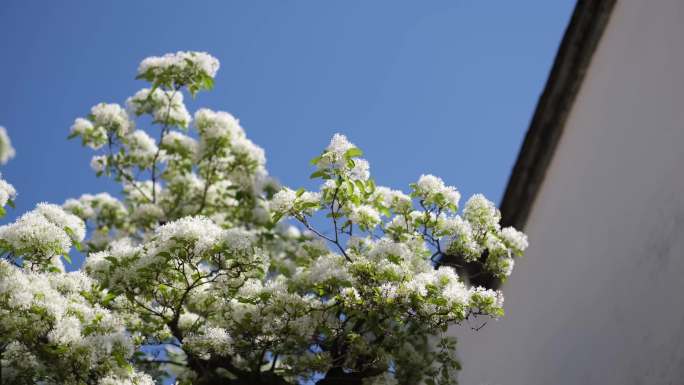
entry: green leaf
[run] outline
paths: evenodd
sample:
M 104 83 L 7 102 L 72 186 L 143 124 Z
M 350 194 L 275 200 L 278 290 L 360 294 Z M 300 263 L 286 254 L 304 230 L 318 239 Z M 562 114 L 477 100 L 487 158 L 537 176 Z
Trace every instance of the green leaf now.
M 109 292 L 104 298 L 102 302 L 103 304 L 103 305 L 107 306 L 110 302 L 118 296 L 118 293 L 114 292 Z
M 211 77 L 207 75 L 205 75 L 202 82 L 203 83 L 203 87 L 207 90 L 209 90 L 213 89 L 214 85 L 214 79 Z
M 8 206 L 10 206 L 12 208 L 16 208 L 14 201 L 12 199 L 8 199 L 7 202 Z
M 283 216 L 283 214 L 281 213 L 277 213 L 273 215 L 272 221 L 273 225 L 277 224 Z
M 5 211 L 4 207 L 0 207 L 0 217 L 4 217 L 6 214 L 6 209 Z
M 349 195 L 353 195 L 354 193 L 354 184 L 350 182 L 347 182 L 345 183 L 347 191 Z
M 318 170 L 310 175 L 310 179 L 322 178 L 327 179 L 329 178 L 328 173 L 325 171 L 327 170 Z
M 318 156 L 310 160 L 310 164 L 312 165 L 316 165 L 322 158 L 322 156 Z
M 363 155 L 363 154 L 362 150 L 356 147 L 353 147 L 346 151 L 344 155 L 347 158 L 358 157 Z
M 366 191 L 365 184 L 360 180 L 355 180 L 354 182 L 357 187 L 358 187 L 361 192 L 365 193 Z
M 299 188 L 296 192 L 296 196 L 297 198 L 303 195 L 305 191 L 305 189 L 303 188 Z
M 307 203 L 303 203 L 301 206 L 302 209 L 315 208 L 319 206 L 319 203 L 315 202 L 305 202 Z
M 64 254 L 62 257 L 70 264 L 72 264 L 72 260 L 70 256 L 68 254 Z

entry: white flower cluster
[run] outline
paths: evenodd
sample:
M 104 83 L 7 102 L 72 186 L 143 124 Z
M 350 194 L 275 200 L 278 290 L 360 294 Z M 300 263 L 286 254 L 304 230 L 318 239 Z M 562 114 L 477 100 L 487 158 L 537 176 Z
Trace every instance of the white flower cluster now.
M 144 203 L 137 206 L 134 210 L 131 215 L 131 220 L 136 223 L 142 226 L 146 227 L 155 225 L 165 217 L 165 213 L 158 205 L 150 203 Z
M 291 213 L 303 213 L 308 215 L 312 214 L 313 210 L 319 206 L 321 201 L 321 194 L 316 192 L 302 191 L 296 192 L 291 189 L 284 187 L 274 195 L 270 203 L 270 208 L 272 212 L 280 214 Z
M 331 280 L 342 281 L 340 282 L 348 281 L 351 277 L 345 265 L 344 257 L 340 255 L 332 253 L 328 253 L 323 255 L 322 255 L 314 260 L 307 272 L 310 282 L 316 283 L 321 282 L 325 282 Z
M 126 375 L 113 375 L 105 377 L 99 380 L 98 385 L 154 385 L 156 384 L 154 380 L 150 375 L 143 373 L 138 373 L 134 372 Z
M 84 220 L 92 219 L 99 217 L 100 221 L 107 222 L 120 219 L 128 214 L 126 209 L 120 201 L 107 193 L 100 193 L 95 195 L 89 194 L 84 194 L 78 199 L 68 199 L 62 206 L 64 210 L 77 216 Z
M 12 146 L 10 139 L 5 128 L 0 125 L 0 164 L 4 165 L 12 158 L 15 156 L 15 150 Z
M 347 151 L 356 146 L 349 141 L 346 136 L 338 133 L 335 133 L 331 139 L 330 143 L 326 148 L 327 153 L 333 154 L 337 157 L 342 157 L 345 153 Z
M 200 139 L 199 150 L 199 157 L 206 160 L 208 168 L 214 168 L 220 170 L 241 186 L 252 182 L 258 174 L 267 175 L 264 166 L 266 162 L 264 150 L 246 137 L 245 133 L 238 120 L 232 115 L 223 111 L 214 111 L 204 108 L 198 110 L 195 114 L 194 124 L 198 131 Z M 200 168 L 206 166 L 200 163 Z
M 393 209 L 395 212 L 404 213 L 413 210 L 413 203 L 410 196 L 398 190 L 394 190 L 383 186 L 378 186 L 374 193 L 373 200 L 378 200 L 384 207 Z
M 159 227 L 155 232 L 155 243 L 160 251 L 172 248 L 177 243 L 180 241 L 194 244 L 194 255 L 201 256 L 216 244 L 224 231 L 207 217 L 196 216 L 198 217 L 186 217 L 176 221 L 167 223 Z
M 17 193 L 14 187 L 9 183 L 2 179 L 0 174 L 0 207 L 4 207 L 10 200 L 15 200 Z
M 522 254 L 527 248 L 529 244 L 528 240 L 526 235 L 512 227 L 507 227 L 502 229 L 500 234 L 502 240 L 506 245 L 512 249 L 514 253 L 518 254 Z
M 343 171 L 353 180 L 366 180 L 370 177 L 369 168 L 369 163 L 364 159 L 357 158 L 361 153 L 355 145 L 350 142 L 344 134 L 335 133 L 322 155 L 316 160 L 316 164 L 319 170 L 332 170 Z
M 4 330 L 0 343 L 9 347 L 2 355 L 3 380 L 12 383 L 23 383 L 24 376 L 28 376 L 31 382 L 75 384 L 71 378 L 75 369 L 85 376 L 118 376 L 122 379 L 140 376 L 129 371 L 123 363 L 131 357 L 134 347 L 131 337 L 125 329 L 123 320 L 108 310 L 90 302 L 82 293 L 94 293 L 92 281 L 81 272 L 63 273 L 28 273 L 0 259 L 0 304 Z M 148 380 L 137 384 L 153 384 Z
M 222 111 L 213 111 L 209 109 L 203 108 L 195 112 L 195 118 L 194 122 L 195 126 L 199 132 L 201 137 L 205 141 L 214 141 L 219 139 L 232 140 L 245 136 L 244 131 L 240 125 L 239 120 L 229 113 Z
M 217 59 L 205 52 L 180 51 L 175 53 L 169 53 L 159 57 L 155 56 L 146 58 L 141 62 L 138 68 L 138 75 L 144 75 L 150 73 L 158 76 L 168 71 L 175 71 L 179 72 L 199 70 L 211 77 L 214 78 L 221 64 Z
M 107 167 L 108 163 L 108 157 L 104 155 L 96 155 L 92 157 L 90 162 L 90 166 L 92 170 L 99 174 L 105 171 Z
M 120 137 L 122 137 L 132 130 L 133 124 L 130 120 L 126 111 L 120 105 L 113 103 L 99 103 L 91 108 L 91 113 L 89 117 L 94 126 L 93 130 L 98 130 L 102 127 L 106 132 L 110 132 Z M 77 125 L 77 127 L 85 127 L 82 122 Z
M 444 232 L 451 237 L 445 243 L 445 247 L 450 253 L 463 256 L 466 261 L 473 261 L 479 258 L 482 252 L 482 247 L 476 241 L 470 223 L 459 216 L 448 218 L 443 223 Z
M 490 230 L 499 230 L 499 222 L 501 218 L 501 214 L 494 204 L 494 203 L 485 198 L 482 194 L 475 194 L 466 203 L 463 212 L 464 218 L 470 222 L 475 232 L 482 232 Z
M 184 346 L 188 351 L 192 352 L 205 359 L 209 359 L 212 354 L 216 354 L 220 357 L 225 357 L 232 352 L 232 339 L 225 329 L 214 327 L 208 327 L 201 331 L 193 333 L 187 336 L 184 340 Z
M 14 253 L 16 257 L 22 257 L 24 262 L 36 264 L 35 268 L 42 269 L 49 268 L 50 266 L 60 268 L 61 264 L 58 259 L 52 258 L 69 253 L 73 241 L 80 242 L 85 238 L 85 225 L 79 217 L 67 213 L 59 206 L 40 202 L 34 210 L 25 214 L 13 223 L 0 227 L 0 240 L 4 248 L 8 249 Z
M 271 209 L 275 212 L 280 212 L 284 213 L 288 212 L 293 209 L 297 196 L 296 192 L 289 188 L 285 187 L 276 193 L 273 197 L 270 205 Z
M 133 96 L 127 99 L 126 104 L 130 112 L 138 116 L 144 114 L 151 114 L 155 122 L 177 125 L 181 127 L 187 128 L 192 118 L 189 113 L 183 102 L 183 94 L 178 91 L 161 90 L 163 89 L 156 88 L 152 93 L 148 87 L 140 90 Z
M 221 237 L 227 248 L 236 253 L 248 254 L 253 252 L 254 243 L 256 241 L 254 232 L 241 228 L 231 228 L 223 231 Z
M 83 144 L 84 144 L 95 150 L 100 148 L 107 143 L 107 132 L 105 126 L 99 126 L 95 127 L 91 121 L 83 118 L 76 118 L 70 130 L 70 136 L 81 136 Z
M 151 165 L 158 151 L 158 148 L 155 142 L 145 131 L 140 130 L 136 130 L 125 136 L 124 140 L 128 148 L 128 152 L 127 154 L 135 163 L 144 167 Z
M 177 131 L 171 131 L 164 136 L 161 143 L 161 148 L 169 155 L 177 155 L 183 158 L 193 159 L 197 156 L 199 148 L 199 144 L 194 138 Z
M 353 180 L 360 180 L 364 181 L 369 179 L 370 175 L 370 166 L 368 161 L 364 159 L 354 159 L 354 165 L 350 171 L 350 178 Z
M 379 212 L 371 205 L 360 205 L 352 208 L 348 216 L 351 221 L 360 225 L 364 229 L 370 229 L 378 225 L 381 221 Z
M 452 186 L 446 186 L 441 178 L 429 174 L 427 175 L 421 175 L 414 188 L 414 195 L 424 200 L 426 204 L 433 204 L 440 206 L 451 205 L 454 209 L 458 207 L 458 205 L 460 198 L 460 193 Z

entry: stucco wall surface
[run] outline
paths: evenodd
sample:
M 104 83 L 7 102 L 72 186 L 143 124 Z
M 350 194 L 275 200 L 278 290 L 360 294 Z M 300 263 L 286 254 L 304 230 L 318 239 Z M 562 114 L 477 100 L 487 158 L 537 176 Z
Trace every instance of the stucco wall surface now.
M 616 5 L 577 98 L 526 227 L 531 246 L 504 288 L 507 316 L 477 332 L 457 330 L 463 367 L 459 382 L 464 385 L 663 384 L 684 384 L 684 0 L 620 0 Z

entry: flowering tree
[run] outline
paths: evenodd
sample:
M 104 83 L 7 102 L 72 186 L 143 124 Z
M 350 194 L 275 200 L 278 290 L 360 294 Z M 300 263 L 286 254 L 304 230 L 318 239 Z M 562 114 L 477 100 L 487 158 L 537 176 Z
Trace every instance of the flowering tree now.
M 152 384 L 169 378 L 179 384 L 453 384 L 459 365 L 455 357 L 455 340 L 446 334 L 448 328 L 480 317 L 498 317 L 503 314 L 501 293 L 467 284 L 446 261 L 456 259 L 480 266 L 495 277 L 504 278 L 513 270 L 513 256 L 521 255 L 527 245 L 526 236 L 512 228 L 499 228 L 500 211 L 480 194 L 469 199 L 458 215 L 460 193 L 433 175 L 422 175 L 407 194 L 374 184 L 361 151 L 339 133 L 311 163 L 315 168 L 311 177 L 323 181 L 319 192 L 281 188 L 266 172 L 264 151 L 247 138 L 237 119 L 225 112 L 200 109 L 192 117 L 183 103 L 184 91 L 193 96 L 211 88 L 220 63 L 207 53 L 183 52 L 143 60 L 137 76 L 151 84 L 126 100 L 126 109 L 117 104 L 97 103 L 86 117 L 75 119 L 70 135 L 97 152 L 90 164 L 98 176 L 111 177 L 122 184 L 121 200 L 104 193 L 67 200 L 62 206 L 44 203 L 0 229 L 0 342 L 2 384 Z M 87 256 L 80 271 L 64 272 L 72 246 Z M 0 206 L 11 205 L 17 193 L 4 179 L 0 183 Z M 0 162 L 6 162 L 14 153 L 4 129 L 0 131 Z M 133 123 L 136 117 L 145 122 L 160 136 L 157 141 Z

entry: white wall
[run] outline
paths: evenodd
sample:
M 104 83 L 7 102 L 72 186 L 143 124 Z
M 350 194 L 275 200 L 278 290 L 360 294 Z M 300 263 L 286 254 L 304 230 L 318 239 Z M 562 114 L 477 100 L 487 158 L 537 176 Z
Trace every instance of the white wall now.
M 684 384 L 684 0 L 619 0 L 598 48 L 530 216 L 526 229 L 531 245 L 526 257 L 520 261 L 505 288 L 507 316 L 477 332 L 457 331 L 464 368 L 460 378 L 462 385 L 661 384 Z

